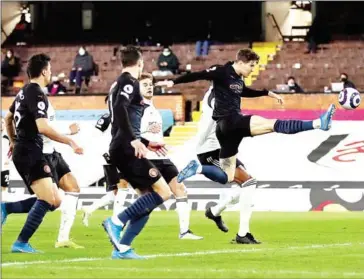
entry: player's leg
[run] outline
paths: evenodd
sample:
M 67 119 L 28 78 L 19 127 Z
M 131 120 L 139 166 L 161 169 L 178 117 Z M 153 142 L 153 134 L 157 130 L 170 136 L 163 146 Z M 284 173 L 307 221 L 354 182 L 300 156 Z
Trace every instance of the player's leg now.
M 11 251 L 14 253 L 38 253 L 35 249 L 30 246 L 29 241 L 38 228 L 42 222 L 44 217 L 48 211 L 52 211 L 59 207 L 61 203 L 61 199 L 56 185 L 50 177 L 46 177 L 33 181 L 30 187 L 31 192 L 37 196 L 37 199 L 33 206 L 29 212 L 28 216 L 24 225 L 16 241 L 13 245 Z
M 117 215 L 122 212 L 125 208 L 124 206 L 126 197 L 129 192 L 128 184 L 130 184 L 126 180 L 121 178 L 118 184 L 117 185 L 117 190 L 114 202 L 113 213 L 113 215 Z M 120 173 L 121 177 L 123 177 L 122 173 L 121 175 Z
M 59 152 L 54 151 L 52 154 L 46 154 L 45 157 L 51 169 L 54 180 L 58 183 L 59 188 L 63 190 L 65 195 L 62 200 L 61 209 L 61 218 L 59 232 L 57 241 L 55 245 L 56 248 L 66 248 L 70 247 L 75 248 L 84 248 L 76 244 L 69 239 L 70 231 L 75 219 L 78 201 L 80 190 L 76 179 L 73 175 L 68 165 L 65 161 L 62 156 Z
M 197 155 L 199 161 L 193 160 L 178 174 L 177 179 L 178 182 L 182 182 L 188 178 L 193 176 L 197 174 L 202 174 L 206 177 L 211 180 L 222 184 L 226 184 L 228 180 L 227 174 L 220 168 L 219 155 L 220 149 L 215 150 Z M 217 158 L 214 160 L 211 158 Z
M 151 160 L 158 169 L 168 184 L 176 200 L 176 210 L 178 214 L 179 219 L 180 231 L 179 238 L 182 239 L 199 240 L 204 238 L 201 237 L 193 234 L 193 233 L 190 229 L 190 208 L 188 203 L 188 199 L 186 187 L 183 183 L 178 183 L 177 180 L 178 171 L 175 165 L 168 159 L 162 160 Z
M 105 220 L 102 224 L 109 237 L 109 238 L 115 249 L 112 257 L 124 259 L 129 258 L 141 258 L 130 249 L 130 245 L 133 239 L 138 235 L 145 225 L 149 217 L 149 214 L 157 207 L 170 198 L 171 192 L 167 183 L 161 176 L 159 172 L 149 160 L 142 158 L 141 160 L 134 157 L 128 158 L 123 158 L 123 163 L 116 158 L 113 160 L 113 154 L 110 154 L 112 159 L 118 168 L 126 177 L 133 187 L 140 189 L 152 188 L 152 191 L 141 196 L 135 200 L 135 202 L 117 216 L 114 216 Z M 120 242 L 118 240 L 121 232 L 128 223 L 128 228 L 126 229 Z
M 294 134 L 300 132 L 316 129 L 320 129 L 326 131 L 330 129 L 333 116 L 335 112 L 335 105 L 330 105 L 327 111 L 323 114 L 317 119 L 312 121 L 292 120 L 284 120 L 268 119 L 255 115 L 251 117 L 250 125 L 251 135 L 253 136 L 265 134 L 274 132 L 286 134 Z
M 117 190 L 117 184 L 119 180 L 119 174 L 117 168 L 114 166 L 109 164 L 107 165 L 103 165 L 105 179 L 106 185 L 106 195 L 105 195 L 91 204 L 90 206 L 86 206 L 82 208 L 83 212 L 83 214 L 82 221 L 85 226 L 88 226 L 89 222 L 89 217 L 91 216 L 93 212 L 100 208 L 111 204 L 115 201 Z
M 55 245 L 56 248 L 71 248 L 80 249 L 85 247 L 78 245 L 74 242 L 70 240 L 70 232 L 74 222 L 77 210 L 77 206 L 79 197 L 80 189 L 76 179 L 72 173 L 69 172 L 63 175 L 59 181 L 59 186 L 65 193 L 61 206 L 61 220 L 58 237 L 57 241 Z
M 130 248 L 133 241 L 139 234 L 143 229 L 149 219 L 150 213 L 158 206 L 170 198 L 172 194 L 167 183 L 162 176 L 151 187 L 151 191 L 144 194 L 137 199 L 136 202 L 129 207 L 123 212 L 119 216 L 119 220 L 123 220 L 122 223 L 129 222 L 127 228 L 126 228 L 120 241 L 120 245 L 119 246 L 122 250 L 118 252 L 114 253 L 114 258 L 127 258 L 131 256 L 133 258 L 135 254 L 140 259 Z M 143 210 L 139 207 L 131 208 L 138 203 L 144 206 Z M 124 250 L 125 252 L 121 251 Z
M 235 203 L 239 203 L 240 217 L 240 221 L 239 230 L 233 242 L 239 244 L 260 244 L 260 242 L 256 240 L 250 231 L 250 222 L 252 213 L 253 205 L 253 198 L 256 190 L 257 182 L 254 178 L 249 175 L 245 169 L 243 164 L 239 161 L 237 161 L 237 167 L 236 171 L 235 180 L 240 186 L 240 192 L 235 198 Z

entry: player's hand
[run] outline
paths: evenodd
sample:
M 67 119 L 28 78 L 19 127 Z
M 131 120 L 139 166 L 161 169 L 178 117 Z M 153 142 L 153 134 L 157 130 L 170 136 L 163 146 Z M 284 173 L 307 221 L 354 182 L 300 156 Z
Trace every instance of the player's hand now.
M 78 124 L 76 123 L 74 123 L 69 126 L 70 134 L 72 135 L 77 134 L 80 130 L 80 128 Z
M 283 98 L 279 95 L 271 91 L 269 91 L 268 96 L 269 96 L 276 99 L 281 106 L 282 104 L 283 106 L 284 102 Z
M 152 151 L 156 153 L 159 157 L 162 157 L 167 155 L 168 151 L 164 143 L 153 142 L 149 142 L 149 143 L 147 148 Z
M 9 150 L 7 154 L 8 158 L 10 159 L 12 156 L 13 151 L 14 147 L 14 143 L 12 141 L 9 145 Z
M 172 80 L 167 80 L 163 81 L 160 81 L 155 83 L 155 86 L 169 87 L 173 87 L 174 83 Z
M 82 155 L 83 153 L 83 148 L 82 148 L 76 144 L 76 141 L 75 143 L 72 139 L 70 142 L 70 144 L 69 144 L 76 154 Z
M 145 158 L 148 151 L 148 150 L 144 144 L 138 139 L 131 141 L 131 144 L 132 146 L 135 150 L 135 156 L 138 158 Z

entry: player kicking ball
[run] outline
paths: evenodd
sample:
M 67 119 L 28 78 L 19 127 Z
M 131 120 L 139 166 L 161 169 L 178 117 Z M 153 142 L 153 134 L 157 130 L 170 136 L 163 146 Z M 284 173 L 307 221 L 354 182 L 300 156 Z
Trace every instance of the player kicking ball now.
M 199 80 L 208 80 L 213 82 L 213 90 L 215 101 L 212 117 L 216 122 L 216 135 L 221 147 L 219 157 L 219 162 L 224 174 L 219 182 L 224 184 L 233 181 L 235 176 L 237 154 L 239 145 L 244 137 L 251 137 L 274 132 L 288 134 L 293 134 L 316 129 L 320 129 L 326 131 L 330 129 L 335 109 L 334 104 L 330 105 L 327 111 L 317 119 L 313 121 L 268 119 L 254 115 L 243 115 L 240 108 L 241 102 L 240 98 L 245 97 L 250 98 L 254 97 L 269 96 L 278 100 L 279 104 L 283 104 L 283 100 L 279 95 L 267 90 L 254 90 L 245 86 L 244 77 L 248 77 L 259 61 L 259 57 L 255 52 L 250 49 L 241 49 L 236 53 L 235 61 L 226 63 L 225 65 L 212 67 L 204 71 L 191 73 L 179 77 L 172 81 L 159 82 L 158 85 L 164 85 L 170 87 L 176 84 L 192 82 Z M 199 168 L 198 162 L 192 162 L 187 168 L 182 171 L 180 175 L 181 181 L 196 174 Z

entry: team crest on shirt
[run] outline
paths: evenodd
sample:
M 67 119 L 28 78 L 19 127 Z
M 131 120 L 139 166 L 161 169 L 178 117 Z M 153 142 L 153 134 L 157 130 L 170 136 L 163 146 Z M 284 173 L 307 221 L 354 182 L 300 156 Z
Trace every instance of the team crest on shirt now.
M 128 94 L 131 94 L 133 91 L 133 86 L 129 84 L 128 84 L 123 87 L 123 91 Z
M 154 178 L 158 176 L 158 170 L 155 168 L 151 168 L 149 171 L 149 173 L 150 177 Z
M 235 83 L 230 85 L 230 89 L 234 91 L 235 93 L 240 94 L 240 92 L 241 92 L 243 88 L 242 84 L 238 83 Z
M 47 165 L 45 165 L 44 168 L 44 172 L 46 173 L 50 173 L 51 171 L 50 167 Z
M 42 100 L 40 103 L 39 101 L 37 105 L 40 110 L 44 110 L 45 108 L 45 104 Z

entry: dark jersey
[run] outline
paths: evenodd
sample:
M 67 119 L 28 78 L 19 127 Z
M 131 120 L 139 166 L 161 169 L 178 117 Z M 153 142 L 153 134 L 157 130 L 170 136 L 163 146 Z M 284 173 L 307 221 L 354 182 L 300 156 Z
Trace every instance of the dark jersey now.
M 13 112 L 16 131 L 16 143 L 29 143 L 34 144 L 38 147 L 42 149 L 43 147 L 43 139 L 41 135 L 38 130 L 36 123 L 36 119 L 41 118 L 47 118 L 48 102 L 48 98 L 44 93 L 39 85 L 35 83 L 29 83 L 20 90 L 12 104 L 9 109 L 12 114 Z
M 244 82 L 241 77 L 237 74 L 232 66 L 233 62 L 228 62 L 227 64 L 214 66 L 206 70 L 199 72 L 190 73 L 179 77 L 174 80 L 174 84 L 186 83 L 201 80 L 207 80 L 212 81 L 213 88 L 212 90 L 212 94 L 215 98 L 215 105 L 212 118 L 216 120 L 235 114 L 239 114 L 241 110 L 240 105 L 240 97 L 255 97 L 266 96 L 269 92 L 266 90 L 254 90 L 246 87 Z
M 111 129 L 112 139 L 110 145 L 110 150 L 115 150 L 121 147 L 126 147 L 127 148 L 131 147 L 130 142 L 140 137 L 140 126 L 145 107 L 143 99 L 139 89 L 139 84 L 138 80 L 132 77 L 129 72 L 123 72 L 118 78 L 116 82 L 111 86 L 108 103 L 111 119 L 112 128 Z
M 102 132 L 105 132 L 108 128 L 110 124 L 111 120 L 111 117 L 109 113 L 105 113 L 99 118 L 95 126 L 98 129 Z

